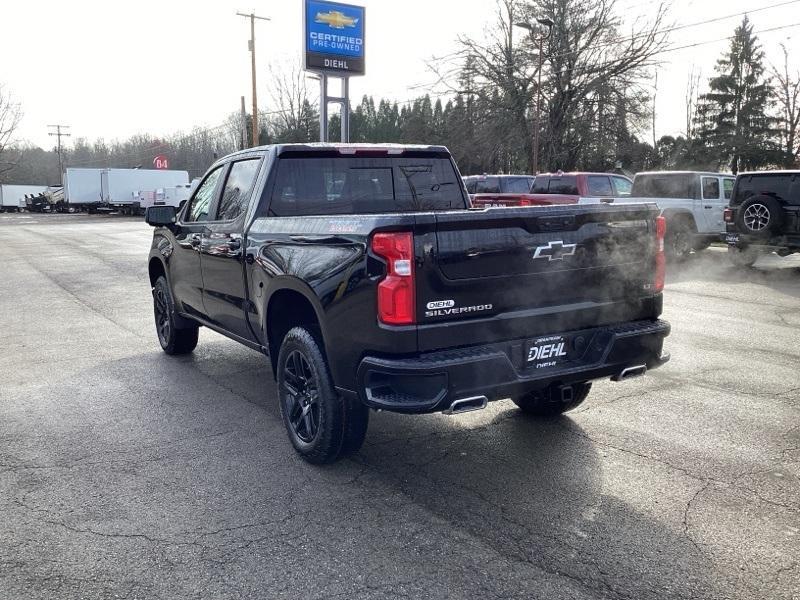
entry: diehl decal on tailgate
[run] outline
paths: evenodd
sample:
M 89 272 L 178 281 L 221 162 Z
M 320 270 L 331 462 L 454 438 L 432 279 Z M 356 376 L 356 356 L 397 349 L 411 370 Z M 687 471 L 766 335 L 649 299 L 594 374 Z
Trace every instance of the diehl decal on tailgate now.
M 454 307 L 455 302 L 451 300 L 435 301 L 427 303 L 426 307 L 430 310 L 425 311 L 425 317 L 455 316 L 456 315 L 480 312 L 492 310 L 493 305 L 489 304 L 460 307 Z

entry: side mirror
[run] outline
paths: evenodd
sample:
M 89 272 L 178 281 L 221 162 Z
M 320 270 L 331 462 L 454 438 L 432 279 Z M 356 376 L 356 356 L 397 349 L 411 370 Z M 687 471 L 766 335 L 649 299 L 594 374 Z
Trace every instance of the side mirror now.
M 174 206 L 152 206 L 147 208 L 145 215 L 145 222 L 149 225 L 156 227 L 161 226 L 168 226 L 174 224 L 176 221 L 176 216 L 177 212 Z

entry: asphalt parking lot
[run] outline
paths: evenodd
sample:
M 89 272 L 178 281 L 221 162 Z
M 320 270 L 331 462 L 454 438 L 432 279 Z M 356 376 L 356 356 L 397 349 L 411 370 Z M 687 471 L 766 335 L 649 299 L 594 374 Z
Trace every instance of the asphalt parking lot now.
M 176 358 L 162 354 L 154 331 L 146 265 L 151 230 L 139 219 L 110 216 L 0 214 L 0 598 L 10 598 L 598 598 L 800 598 L 800 257 L 764 257 L 752 271 L 734 271 L 721 249 L 711 248 L 669 274 L 664 314 L 674 327 L 667 344 L 673 361 L 646 377 L 623 383 L 598 382 L 586 404 L 561 419 L 540 422 L 524 417 L 510 401 L 496 402 L 483 411 L 454 417 L 373 414 L 366 445 L 355 457 L 325 468 L 309 466 L 294 454 L 281 424 L 270 367 L 264 357 L 205 329 L 193 356 Z

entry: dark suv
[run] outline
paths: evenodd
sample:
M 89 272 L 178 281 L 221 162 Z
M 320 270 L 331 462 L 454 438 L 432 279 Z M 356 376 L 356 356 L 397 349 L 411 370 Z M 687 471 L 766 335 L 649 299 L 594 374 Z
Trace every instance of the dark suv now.
M 730 205 L 724 212 L 726 227 L 725 240 L 728 244 L 731 259 L 736 266 L 751 266 L 762 252 L 774 251 L 782 257 L 800 251 L 800 171 L 767 171 L 763 172 L 742 173 L 737 176 Z

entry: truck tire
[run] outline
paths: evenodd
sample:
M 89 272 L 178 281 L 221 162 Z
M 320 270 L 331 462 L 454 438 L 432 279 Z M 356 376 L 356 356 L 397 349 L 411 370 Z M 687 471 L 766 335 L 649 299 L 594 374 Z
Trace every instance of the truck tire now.
M 166 279 L 162 274 L 157 280 L 153 288 L 154 310 L 155 323 L 159 342 L 164 352 L 170 355 L 179 355 L 191 353 L 197 347 L 200 326 L 196 324 L 177 326 L 177 321 L 173 298 Z
M 736 212 L 736 224 L 741 232 L 757 237 L 764 238 L 768 237 L 774 233 L 779 232 L 785 219 L 784 211 L 779 201 L 773 197 L 764 195 L 759 195 L 746 199 Z
M 291 443 L 301 457 L 312 464 L 322 464 L 334 462 L 345 453 L 356 451 L 363 444 L 368 422 L 368 409 L 359 402 L 342 398 L 336 393 L 324 354 L 316 338 L 304 327 L 295 327 L 288 332 L 282 341 L 277 362 L 278 393 L 281 415 Z
M 734 266 L 740 268 L 744 268 L 751 267 L 756 262 L 759 257 L 760 253 L 757 248 L 752 247 L 740 248 L 729 245 L 728 254 L 729 259 Z
M 673 261 L 681 261 L 686 259 L 690 254 L 694 245 L 694 239 L 696 230 L 693 223 L 689 218 L 683 217 L 675 217 L 667 222 L 667 228 L 664 242 L 666 257 Z
M 532 392 L 519 397 L 512 397 L 512 401 L 521 409 L 523 413 L 538 417 L 550 417 L 558 415 L 573 409 L 580 405 L 587 397 L 591 388 L 591 382 L 572 384 L 572 399 L 567 401 L 563 400 L 559 388 L 555 386 Z

